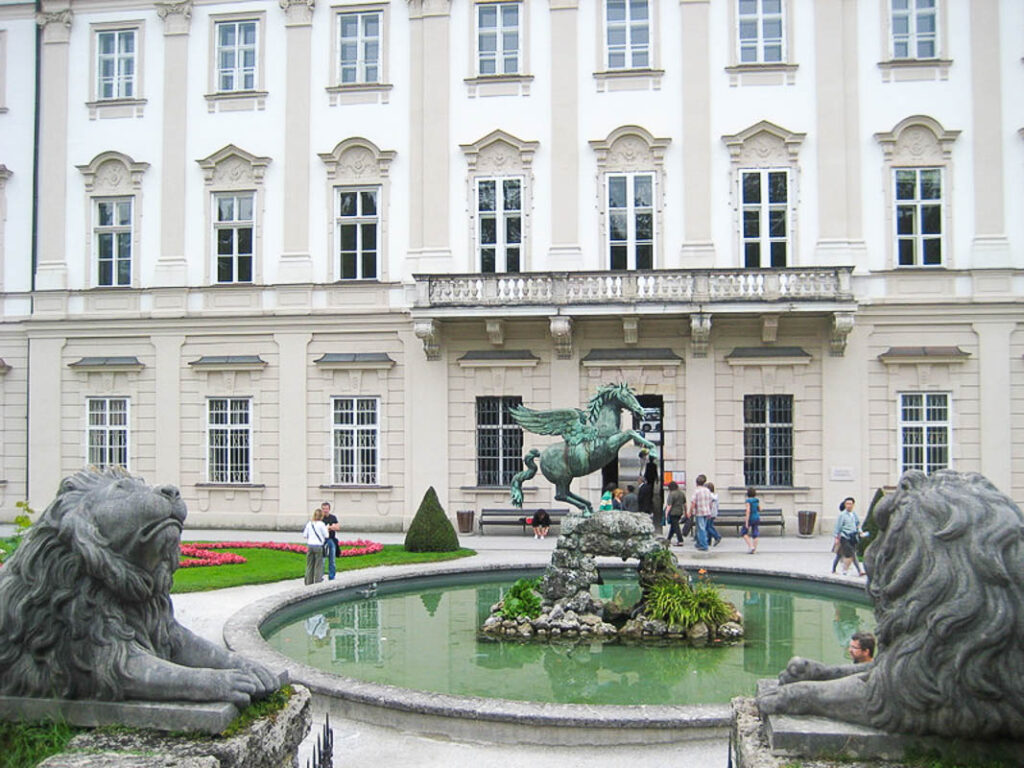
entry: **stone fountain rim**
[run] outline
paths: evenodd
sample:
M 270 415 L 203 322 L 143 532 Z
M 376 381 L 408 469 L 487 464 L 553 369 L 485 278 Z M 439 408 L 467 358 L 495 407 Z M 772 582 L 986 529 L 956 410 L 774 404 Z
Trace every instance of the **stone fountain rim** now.
M 729 727 L 732 718 L 730 705 L 596 705 L 535 702 L 443 694 L 357 680 L 321 670 L 293 660 L 271 648 L 259 631 L 269 620 L 284 609 L 337 592 L 387 582 L 405 581 L 420 577 L 537 570 L 545 567 L 535 562 L 473 563 L 457 560 L 423 566 L 423 564 L 340 572 L 335 580 L 289 590 L 246 605 L 228 618 L 222 634 L 228 648 L 277 670 L 286 670 L 291 678 L 316 693 L 347 702 L 351 713 L 352 706 L 386 709 L 411 715 L 439 718 L 450 725 L 455 719 L 479 725 L 478 739 L 485 741 L 495 740 L 487 727 L 501 724 L 529 730 L 538 743 L 563 743 L 557 736 L 547 741 L 544 736 L 560 729 L 610 729 L 622 735 L 622 729 L 635 729 L 647 732 L 672 729 L 679 735 L 691 729 L 695 734 Z M 720 573 L 775 577 L 789 581 L 827 583 L 832 590 L 863 596 L 863 584 L 839 583 L 827 577 L 731 566 L 704 566 L 710 574 Z

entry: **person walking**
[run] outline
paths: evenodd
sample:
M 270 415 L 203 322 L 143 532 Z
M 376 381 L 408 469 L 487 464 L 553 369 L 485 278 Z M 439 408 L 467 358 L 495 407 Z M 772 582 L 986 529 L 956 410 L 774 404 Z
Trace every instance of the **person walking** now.
M 303 535 L 306 541 L 307 547 L 305 578 L 305 585 L 318 583 L 322 580 L 324 571 L 324 553 L 325 545 L 328 540 L 328 531 L 323 521 L 323 511 L 319 507 L 314 510 L 311 520 L 307 522 L 303 530 Z
M 677 546 L 684 545 L 683 535 L 680 529 L 680 521 L 686 511 L 686 496 L 674 480 L 668 484 L 668 494 L 666 500 L 665 513 L 668 518 L 670 528 L 665 542 L 670 543 L 674 532 L 677 538 Z
M 836 554 L 832 566 L 832 573 L 836 573 L 836 567 L 842 559 L 844 565 L 843 570 L 844 576 L 848 573 L 851 562 L 856 568 L 857 575 L 862 577 L 863 573 L 857 555 L 857 548 L 861 531 L 859 519 L 854 510 L 855 502 L 854 497 L 846 497 L 839 506 L 840 512 L 834 531 L 835 538 L 833 548 Z
M 706 475 L 700 473 L 695 480 L 696 488 L 690 508 L 696 524 L 696 548 L 700 551 L 708 551 L 708 542 L 707 521 L 711 511 L 712 495 L 706 484 L 707 480 Z
M 339 553 L 339 547 L 337 537 L 337 532 L 340 527 L 338 519 L 333 515 L 330 502 L 325 501 L 321 503 L 322 520 L 328 532 L 328 539 L 329 545 L 326 549 L 325 556 L 327 563 L 327 572 L 329 580 L 334 580 L 336 576 L 336 559 Z
M 713 482 L 709 481 L 705 485 L 711 493 L 712 498 L 711 505 L 711 511 L 707 519 L 707 532 L 709 540 L 712 541 L 712 546 L 716 546 L 721 542 L 722 537 L 715 527 L 715 519 L 717 518 L 719 507 L 719 497 L 717 493 Z
M 745 505 L 745 519 L 744 524 L 741 528 L 741 534 L 748 547 L 748 554 L 755 554 L 759 537 L 760 501 L 753 487 L 748 487 Z

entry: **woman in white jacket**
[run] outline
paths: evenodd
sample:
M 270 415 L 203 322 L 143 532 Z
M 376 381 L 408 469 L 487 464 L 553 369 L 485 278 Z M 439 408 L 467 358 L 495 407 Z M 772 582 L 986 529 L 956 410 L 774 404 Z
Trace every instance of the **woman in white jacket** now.
M 324 569 L 324 544 L 328 539 L 328 530 L 323 521 L 323 512 L 319 507 L 314 510 L 311 520 L 307 522 L 303 530 L 303 535 L 307 544 L 305 579 L 305 585 L 317 583 L 322 580 Z

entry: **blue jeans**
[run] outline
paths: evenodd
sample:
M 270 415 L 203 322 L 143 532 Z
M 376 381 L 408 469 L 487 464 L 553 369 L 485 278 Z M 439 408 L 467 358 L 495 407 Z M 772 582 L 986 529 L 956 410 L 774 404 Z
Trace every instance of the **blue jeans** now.
M 722 537 L 715 527 L 713 518 L 709 517 L 708 516 L 706 525 L 707 529 L 707 533 L 709 540 L 721 541 Z
M 708 550 L 708 537 L 707 526 L 708 518 L 705 516 L 696 516 L 696 547 L 700 550 Z
M 337 551 L 335 539 L 329 539 L 331 545 L 328 549 L 327 556 L 326 556 L 328 576 L 329 580 L 334 580 L 336 575 L 336 555 Z

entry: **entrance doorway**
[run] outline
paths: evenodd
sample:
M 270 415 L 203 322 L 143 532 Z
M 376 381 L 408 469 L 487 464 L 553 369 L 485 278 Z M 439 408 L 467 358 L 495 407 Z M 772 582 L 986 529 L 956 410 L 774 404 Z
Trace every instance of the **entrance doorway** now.
M 664 464 L 663 445 L 663 428 L 664 398 L 660 395 L 639 395 L 637 399 L 644 410 L 643 417 L 632 415 L 632 428 L 643 434 L 645 438 L 657 446 L 660 459 L 656 461 L 653 469 L 647 469 L 645 460 L 640 459 L 638 448 L 630 443 L 623 447 L 618 457 L 602 467 L 602 491 L 610 484 L 624 488 L 628 485 L 636 485 L 639 476 L 647 472 L 653 477 L 655 505 L 660 504 L 661 494 L 661 468 Z

